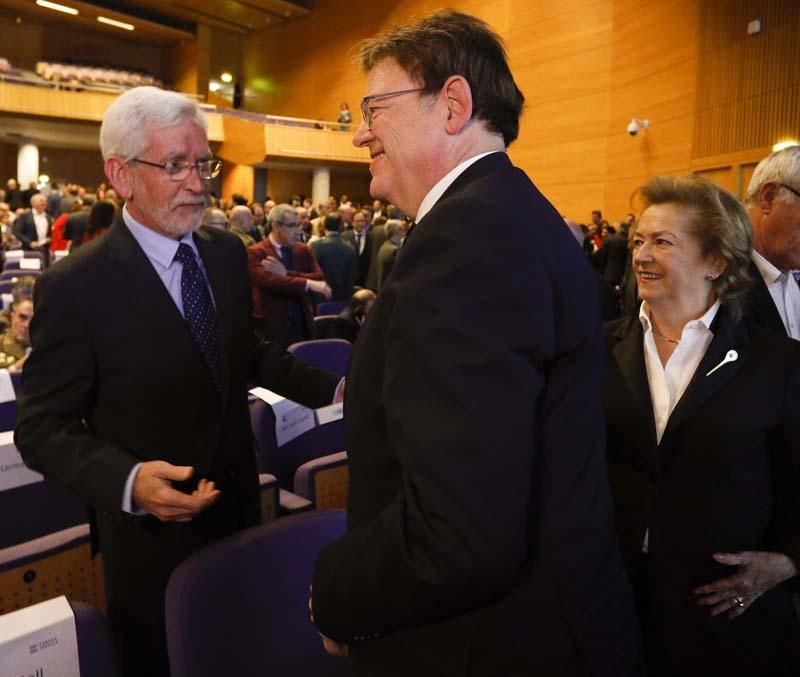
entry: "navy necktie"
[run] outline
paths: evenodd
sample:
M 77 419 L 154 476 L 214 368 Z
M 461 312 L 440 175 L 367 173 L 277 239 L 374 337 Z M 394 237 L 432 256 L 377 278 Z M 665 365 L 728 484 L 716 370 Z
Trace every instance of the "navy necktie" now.
M 187 243 L 180 243 L 174 259 L 182 263 L 181 286 L 181 294 L 185 319 L 196 343 L 210 372 L 217 391 L 221 393 L 221 355 L 217 317 L 208 286 L 195 258 L 192 248 Z
M 293 270 L 293 254 L 292 250 L 290 246 L 281 246 L 281 256 L 284 267 L 288 270 Z

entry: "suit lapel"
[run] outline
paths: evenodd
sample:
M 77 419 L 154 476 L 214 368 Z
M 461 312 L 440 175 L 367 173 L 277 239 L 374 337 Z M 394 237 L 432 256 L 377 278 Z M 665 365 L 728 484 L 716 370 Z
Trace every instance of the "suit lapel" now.
M 620 341 L 614 345 L 612 352 L 625 382 L 643 418 L 647 423 L 647 431 L 652 447 L 656 446 L 656 435 L 653 408 L 646 368 L 643 341 L 643 331 L 638 317 L 631 317 L 618 328 L 613 336 Z
M 165 330 L 164 335 L 180 342 L 189 341 L 194 342 L 192 335 L 160 277 L 135 239 L 123 222 L 118 220 L 104 237 L 110 249 L 110 257 L 115 260 L 114 269 L 119 272 L 122 283 L 120 287 L 127 296 L 127 301 L 138 310 L 139 316 L 143 318 L 153 317 Z M 135 279 L 135 284 L 130 283 Z
M 745 310 L 750 312 L 759 325 L 785 334 L 786 330 L 777 308 L 761 275 L 755 263 L 751 261 L 748 272 L 753 280 L 753 285 L 746 300 L 750 304 Z
M 705 402 L 733 379 L 749 356 L 750 342 L 744 323 L 733 321 L 724 305 L 719 310 L 711 326 L 714 336 L 684 394 L 672 412 L 662 438 L 662 442 L 689 417 L 695 414 Z M 728 362 L 717 369 L 714 369 L 723 362 L 730 351 L 735 351 L 736 359 Z
M 230 366 L 229 357 L 232 353 L 233 336 L 230 334 L 233 323 L 230 313 L 232 304 L 229 298 L 230 291 L 226 265 L 220 248 L 215 247 L 208 232 L 201 228 L 194 233 L 194 241 L 197 246 L 204 265 L 214 299 L 217 316 L 217 321 L 220 333 L 222 372 L 222 389 L 223 409 L 226 405 L 230 387 Z

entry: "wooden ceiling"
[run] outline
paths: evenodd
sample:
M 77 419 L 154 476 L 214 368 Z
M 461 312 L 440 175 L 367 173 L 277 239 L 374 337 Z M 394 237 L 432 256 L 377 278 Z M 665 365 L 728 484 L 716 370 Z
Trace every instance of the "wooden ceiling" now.
M 120 38 L 138 40 L 165 45 L 175 44 L 194 36 L 198 23 L 241 34 L 273 27 L 309 15 L 311 0 L 93 0 L 52 0 L 78 10 L 79 14 L 74 16 L 38 6 L 34 0 L 0 0 L 0 15 L 40 22 L 57 22 L 62 26 L 73 22 L 76 26 L 115 34 Z M 98 23 L 97 16 L 103 16 L 135 25 L 136 30 L 132 32 Z

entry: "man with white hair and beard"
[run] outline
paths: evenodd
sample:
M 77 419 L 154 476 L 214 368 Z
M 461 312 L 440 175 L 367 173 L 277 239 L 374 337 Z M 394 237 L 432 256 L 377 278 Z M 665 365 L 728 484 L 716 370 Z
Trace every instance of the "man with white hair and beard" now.
M 251 329 L 250 290 L 246 252 L 234 234 L 200 226 L 206 200 L 206 183 L 221 171 L 209 149 L 204 116 L 196 104 L 180 94 L 143 86 L 124 93 L 107 109 L 99 136 L 106 176 L 125 203 L 121 218 L 103 238 L 93 241 L 43 275 L 36 286 L 32 346 L 21 391 L 16 443 L 26 463 L 85 499 L 91 506 L 104 560 L 108 612 L 126 675 L 169 675 L 164 626 L 164 592 L 171 572 L 189 555 L 216 540 L 259 521 L 257 470 L 249 425 L 247 383 L 258 383 L 313 408 L 332 403 L 339 378 L 301 364 L 276 345 L 259 342 Z

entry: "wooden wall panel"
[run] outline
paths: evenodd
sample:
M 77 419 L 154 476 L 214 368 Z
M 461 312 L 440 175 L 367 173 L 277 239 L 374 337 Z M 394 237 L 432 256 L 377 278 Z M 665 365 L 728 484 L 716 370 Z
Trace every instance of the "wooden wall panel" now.
M 267 169 L 267 184 L 266 194 L 277 203 L 288 202 L 292 195 L 296 195 L 311 196 L 312 174 L 311 170 L 271 169 Z
M 0 18 L 0 34 L 2 38 L 0 54 L 8 59 L 16 67 L 34 70 L 37 60 L 70 61 L 145 71 L 163 78 L 163 54 L 165 50 L 158 46 L 118 39 L 107 33 L 88 30 L 78 30 L 54 23 L 44 25 L 28 21 L 18 23 L 6 18 Z
M 228 163 L 223 165 L 220 197 L 230 204 L 231 202 L 231 196 L 235 193 L 245 196 L 248 200 L 252 200 L 254 193 L 254 168 L 247 166 Z
M 800 42 L 797 38 L 800 27 L 800 4 L 793 0 L 724 0 L 698 0 L 700 25 L 697 112 L 695 123 L 695 159 L 770 145 L 785 138 L 800 138 Z M 747 22 L 757 18 L 762 22 L 762 32 L 751 36 L 746 35 Z
M 80 183 L 91 189 L 95 188 L 100 182 L 106 181 L 104 174 L 102 159 L 99 151 L 80 150 L 39 146 L 39 152 L 40 160 L 39 173 L 49 175 L 52 180 L 60 182 L 67 180 Z M 14 144 L 0 143 L 0 183 L 3 187 L 8 179 L 16 176 L 18 146 Z
M 633 192 L 652 175 L 662 173 L 688 173 L 691 162 L 697 59 L 697 0 L 653 0 L 644 6 L 637 0 L 614 0 L 613 47 L 611 70 L 606 186 L 604 216 L 610 220 L 618 220 L 631 210 L 630 198 Z M 648 119 L 651 126 L 633 138 L 625 131 L 632 117 Z

